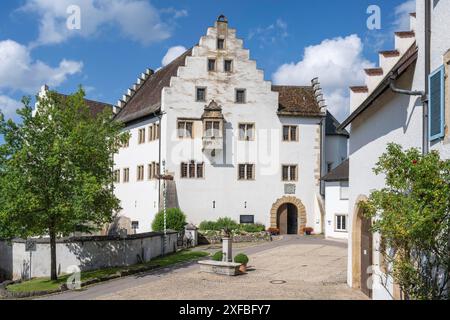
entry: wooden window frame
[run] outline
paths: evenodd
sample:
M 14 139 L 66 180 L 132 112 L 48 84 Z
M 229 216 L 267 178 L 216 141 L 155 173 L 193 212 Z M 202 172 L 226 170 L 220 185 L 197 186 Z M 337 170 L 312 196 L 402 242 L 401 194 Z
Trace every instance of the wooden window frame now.
M 207 61 L 207 71 L 210 72 L 216 72 L 217 68 L 217 60 L 214 58 L 208 58 Z M 214 65 L 212 69 L 210 69 L 210 64 L 212 61 Z
M 212 120 L 205 120 L 204 123 L 204 134 L 203 132 L 204 137 L 209 138 L 222 138 L 223 134 L 222 133 L 221 121 L 219 120 L 214 120 L 210 119 Z M 212 135 L 208 135 L 209 130 L 207 126 L 208 123 L 212 123 L 212 127 L 211 129 L 213 134 Z M 218 127 L 217 131 L 218 135 L 214 135 L 215 131 L 214 126 L 214 124 L 217 124 L 218 122 Z
M 299 140 L 299 130 L 298 125 L 283 125 L 282 132 L 282 141 L 285 142 L 298 142 Z M 284 131 L 287 127 L 288 131 L 288 139 L 286 140 L 285 138 Z M 295 128 L 295 135 L 296 135 L 295 139 L 292 139 L 292 128 Z
M 123 183 L 129 183 L 129 177 L 130 169 L 128 168 L 124 168 L 123 171 Z
M 247 102 L 247 90 L 242 88 L 236 88 L 235 91 L 235 103 L 238 104 L 246 104 Z M 244 96 L 243 101 L 244 102 L 239 102 L 238 99 L 238 92 L 241 92 L 239 91 L 243 91 Z
M 240 163 L 239 165 L 238 163 L 238 168 L 237 177 L 238 181 L 255 181 L 256 179 L 256 165 L 252 163 Z M 248 167 L 251 166 L 252 168 L 252 176 L 249 180 L 248 175 Z M 242 180 L 240 176 L 241 166 L 244 166 L 244 177 Z
M 138 144 L 140 145 L 145 143 L 146 139 L 146 130 L 145 128 L 142 128 L 138 129 Z
M 239 123 L 238 126 L 239 133 L 238 136 L 239 141 L 255 141 L 256 130 L 254 129 L 256 128 L 255 123 Z M 250 125 L 252 128 L 253 133 L 251 138 L 249 138 L 248 133 L 248 128 Z M 241 137 L 241 126 L 245 126 L 244 133 L 244 138 Z
M 294 164 L 283 164 L 281 167 L 281 178 L 282 182 L 287 183 L 298 182 L 299 180 L 299 172 L 298 165 Z M 287 170 L 288 178 L 286 179 L 284 179 L 284 169 L 287 168 L 288 172 Z M 295 169 L 295 179 L 292 179 L 292 170 L 293 166 Z
M 225 73 L 233 73 L 234 69 L 234 64 L 233 59 L 224 59 L 223 65 L 223 69 Z M 230 66 L 230 68 L 228 71 L 226 67 L 228 62 L 229 62 Z
M 144 165 L 138 165 L 137 167 L 136 176 L 136 180 L 137 182 L 141 182 L 144 181 L 145 177 L 145 170 Z M 142 168 L 142 172 L 141 171 Z M 142 173 L 142 175 L 140 174 Z
M 348 233 L 348 215 L 346 214 L 340 214 L 338 213 L 334 215 L 334 232 L 343 233 Z M 345 229 L 338 229 L 338 218 L 344 218 Z M 342 219 L 341 221 L 341 228 L 342 226 Z
M 177 135 L 178 139 L 183 139 L 181 140 L 188 139 L 194 139 L 194 121 L 186 120 L 178 120 L 177 123 Z M 187 136 L 187 124 L 190 123 L 191 125 L 191 136 Z M 183 130 L 183 134 L 181 136 L 179 131 L 180 129 L 180 124 L 183 124 L 183 128 L 180 130 Z
M 198 102 L 206 102 L 207 100 L 207 87 L 198 86 L 200 87 L 196 87 L 195 92 L 195 101 Z M 200 90 L 204 90 L 204 95 L 203 100 L 198 99 L 199 97 L 198 93 L 199 91 Z

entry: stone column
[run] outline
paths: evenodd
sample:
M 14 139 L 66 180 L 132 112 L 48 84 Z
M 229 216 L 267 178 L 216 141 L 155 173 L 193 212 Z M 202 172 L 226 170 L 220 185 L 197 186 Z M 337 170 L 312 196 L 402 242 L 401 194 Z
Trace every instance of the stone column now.
M 232 262 L 233 257 L 232 256 L 232 241 L 231 237 L 225 237 L 221 240 L 223 240 L 223 246 L 222 250 L 223 256 L 223 262 Z

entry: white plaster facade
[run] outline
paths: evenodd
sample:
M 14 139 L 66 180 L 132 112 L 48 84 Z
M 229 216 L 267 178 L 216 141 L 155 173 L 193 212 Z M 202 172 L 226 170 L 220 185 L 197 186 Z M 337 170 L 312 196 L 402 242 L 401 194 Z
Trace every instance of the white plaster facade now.
M 349 157 L 350 161 L 349 178 L 350 188 L 349 207 L 348 284 L 354 287 L 361 287 L 355 280 L 355 275 L 366 270 L 356 270 L 359 264 L 355 260 L 355 232 L 354 225 L 358 208 L 358 201 L 369 196 L 373 190 L 385 187 L 384 176 L 374 174 L 372 170 L 388 144 L 393 142 L 402 145 L 405 149 L 414 147 L 422 150 L 423 110 L 420 97 L 396 94 L 388 89 L 375 100 L 372 105 L 351 121 L 351 133 L 349 145 Z M 411 65 L 396 82 L 396 87 L 412 90 L 424 90 L 425 79 L 424 24 L 424 0 L 418 0 L 416 14 L 411 16 L 411 29 L 415 31 L 415 38 L 396 36 L 396 48 L 401 54 L 397 57 L 388 57 L 380 55 L 380 65 L 383 69 L 384 76 L 388 75 L 393 66 L 402 58 L 415 39 L 419 50 L 417 61 Z M 443 64 L 445 54 L 450 48 L 450 34 L 448 30 L 448 23 L 450 16 L 450 1 L 431 1 L 432 5 L 431 13 L 432 17 L 431 60 L 431 72 Z M 391 278 L 387 279 L 379 266 L 380 258 L 379 250 L 380 234 L 373 234 L 373 243 L 372 262 L 373 260 L 371 283 L 373 300 L 399 298 Z M 446 123 L 447 129 L 447 137 L 430 143 L 431 150 L 439 150 L 443 158 L 450 158 L 450 145 L 448 141 L 448 132 L 449 118 L 447 113 Z M 351 111 L 355 111 L 369 96 L 373 91 L 369 90 L 365 93 L 361 86 L 356 88 L 357 93 L 352 93 Z M 450 90 L 447 79 L 446 84 L 446 90 Z M 371 89 L 375 86 L 368 79 Z
M 286 195 L 285 184 L 296 185 L 288 195 L 298 198 L 306 209 L 307 226 L 312 227 L 319 233 L 321 232 L 320 191 L 321 159 L 321 129 L 325 112 L 313 116 L 279 115 L 279 93 L 273 90 L 270 82 L 264 80 L 264 74 L 249 57 L 249 51 L 243 48 L 243 41 L 237 38 L 235 29 L 228 28 L 227 22 L 217 21 L 200 40 L 171 79 L 170 85 L 162 89 L 161 102 L 161 163 L 165 163 L 165 174 L 173 175 L 175 188 L 171 191 L 177 206 L 185 212 L 189 222 L 197 225 L 204 220 L 215 220 L 220 217 L 230 217 L 239 222 L 241 215 L 254 215 L 254 223 L 261 223 L 268 227 L 273 226 L 270 213 L 275 202 Z M 138 131 L 149 126 L 153 122 L 160 120 L 156 117 L 144 121 L 136 120 L 124 128 L 132 134 L 129 147 L 121 149 L 115 157 L 115 170 L 121 171 L 121 182 L 115 185 L 115 191 L 123 206 L 121 214 L 139 222 L 138 232 L 150 231 L 153 218 L 158 209 L 158 179 L 147 180 L 148 163 L 159 160 L 159 140 L 138 144 Z M 204 129 L 202 119 L 205 107 L 214 100 L 221 107 L 224 120 L 222 133 L 223 141 L 212 156 L 211 150 L 203 150 Z M 203 178 L 197 179 L 181 178 L 181 162 L 205 163 Z M 193 139 L 179 139 L 177 132 L 177 122 L 186 119 L 193 122 Z M 255 165 L 254 179 L 247 181 L 238 180 L 238 165 L 247 163 Z M 254 138 L 249 141 L 240 141 L 238 128 L 241 123 L 249 123 L 254 125 Z M 297 181 L 282 182 L 282 165 L 297 165 Z M 282 142 L 283 125 L 297 126 L 298 141 Z M 245 103 L 235 103 L 235 89 L 246 89 Z M 196 101 L 196 87 L 206 88 L 206 100 L 201 102 Z M 145 168 L 144 181 L 136 182 L 136 171 L 139 164 Z M 122 181 L 124 168 L 130 168 L 130 180 L 127 184 Z M 232 72 L 224 72 L 224 59 L 232 60 Z M 216 59 L 216 71 L 208 71 L 208 59 Z M 221 36 L 225 41 L 224 50 L 217 50 L 217 40 Z
M 325 210 L 326 214 L 324 224 L 325 222 L 325 237 L 335 239 L 348 239 L 348 213 L 349 203 L 346 191 L 341 189 L 349 189 L 345 184 L 345 182 L 348 184 L 348 181 L 329 181 L 331 182 L 325 182 Z M 339 224 L 345 224 L 345 228 Z M 345 217 L 343 222 L 341 217 Z M 337 222 L 339 218 L 341 221 Z

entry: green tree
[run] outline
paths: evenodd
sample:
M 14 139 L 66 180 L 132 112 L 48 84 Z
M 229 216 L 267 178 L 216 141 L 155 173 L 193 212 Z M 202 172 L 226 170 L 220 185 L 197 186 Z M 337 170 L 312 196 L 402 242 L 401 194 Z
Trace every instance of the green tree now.
M 84 100 L 84 91 L 80 87 L 79 91 L 70 96 L 63 96 L 51 91 L 46 97 L 37 99 L 39 106 L 33 115 L 30 98 L 23 98 L 24 107 L 17 111 L 21 121 L 6 120 L 0 112 L 0 130 L 5 142 L 0 147 L 0 237 L 12 237 L 49 236 L 51 251 L 51 280 L 57 280 L 56 259 L 56 239 L 60 236 L 66 236 L 76 231 L 90 232 L 98 229 L 106 223 L 110 222 L 116 211 L 120 209 L 119 200 L 113 195 L 112 155 L 118 151 L 118 146 L 128 140 L 128 134 L 120 134 L 121 124 L 112 120 L 112 113 L 107 111 L 95 117 L 91 116 L 89 109 Z
M 180 209 L 176 208 L 167 208 L 166 211 L 166 228 L 169 229 L 174 230 L 178 232 L 182 231 L 187 223 L 186 220 L 186 216 Z M 162 210 L 156 214 L 152 223 L 152 230 L 161 232 L 164 231 L 164 211 Z
M 450 204 L 450 161 L 442 161 L 437 151 L 423 156 L 417 149 L 404 150 L 398 145 L 390 143 L 386 153 L 382 155 L 373 171 L 377 174 L 385 174 L 386 187 L 371 194 L 369 200 L 362 206 L 367 217 L 373 218 L 373 232 L 379 232 L 382 238 L 384 258 L 388 265 L 387 272 L 399 285 L 407 299 L 448 299 L 449 272 L 450 260 L 449 242 Z

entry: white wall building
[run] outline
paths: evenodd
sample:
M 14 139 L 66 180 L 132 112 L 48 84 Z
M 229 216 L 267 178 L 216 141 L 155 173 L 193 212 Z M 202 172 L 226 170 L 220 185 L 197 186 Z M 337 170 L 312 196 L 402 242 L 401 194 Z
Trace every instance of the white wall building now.
M 349 172 L 348 174 L 349 166 L 349 161 L 346 160 L 322 178 L 325 184 L 325 218 L 324 223 L 325 237 L 335 239 L 348 239 L 348 224 L 349 192 Z
M 158 162 L 163 175 L 172 175 L 175 180 L 167 182 L 168 194 L 167 207 L 178 207 L 184 211 L 191 223 L 198 224 L 202 221 L 227 216 L 239 221 L 252 221 L 279 228 L 282 233 L 301 233 L 304 226 L 313 227 L 319 234 L 322 229 L 320 182 L 323 164 L 322 146 L 326 110 L 317 79 L 309 86 L 302 87 L 286 86 L 273 86 L 269 81 L 265 81 L 263 72 L 249 56 L 249 51 L 243 48 L 243 40 L 236 38 L 236 30 L 229 28 L 226 18 L 221 16 L 195 46 L 156 73 L 147 69 L 119 103 L 121 110 L 115 118 L 127 124 L 125 129 L 131 133 L 131 141 L 115 157 L 116 182 L 115 191 L 122 204 L 122 216 L 139 223 L 138 232 L 150 231 L 154 214 L 159 210 L 161 199 Z
M 411 30 L 395 33 L 395 50 L 380 52 L 380 67 L 366 70 L 367 76 L 365 85 L 351 88 L 351 115 L 343 122 L 341 129 L 351 126 L 349 148 L 350 159 L 349 180 L 350 187 L 349 202 L 349 243 L 348 266 L 348 284 L 363 291 L 374 299 L 398 299 L 402 296 L 394 282 L 384 274 L 379 253 L 380 234 L 372 234 L 369 230 L 371 222 L 362 218 L 358 204 L 367 198 L 374 189 L 384 188 L 384 177 L 375 175 L 372 170 L 381 155 L 386 149 L 387 144 L 392 142 L 400 144 L 405 148 L 415 147 L 420 149 L 424 146 L 439 150 L 444 158 L 450 157 L 450 143 L 448 126 L 450 122 L 449 93 L 450 34 L 448 30 L 448 22 L 450 18 L 450 1 L 431 1 L 417 0 L 417 12 L 411 14 Z M 402 89 L 424 91 L 426 80 L 431 79 L 430 98 L 430 117 L 424 121 L 421 97 L 395 93 L 390 89 L 391 79 L 394 86 Z M 426 60 L 425 29 L 425 3 L 430 4 L 431 24 L 431 53 L 430 63 L 431 78 L 425 71 Z M 427 127 L 423 124 L 429 124 L 429 134 L 425 131 Z

